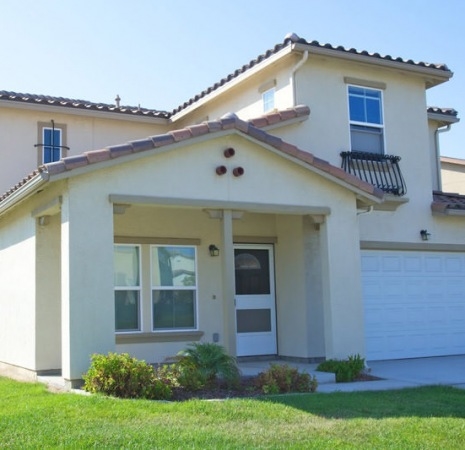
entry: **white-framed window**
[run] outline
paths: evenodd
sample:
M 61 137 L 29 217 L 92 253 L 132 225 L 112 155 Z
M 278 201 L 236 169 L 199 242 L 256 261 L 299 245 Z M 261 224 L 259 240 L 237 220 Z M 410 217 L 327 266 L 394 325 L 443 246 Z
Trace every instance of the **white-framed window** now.
M 350 126 L 351 150 L 356 151 L 384 154 L 384 134 L 383 111 L 383 99 L 381 90 L 358 86 L 348 85 L 348 95 Z
M 196 246 L 152 245 L 150 249 L 152 302 L 152 331 L 167 331 L 193 329 L 197 329 L 197 277 Z
M 55 128 L 43 127 L 42 132 L 42 141 L 43 145 L 42 150 L 42 160 L 44 164 L 61 160 L 62 136 L 62 130 L 59 128 Z
M 275 87 L 273 87 L 269 89 L 263 92 L 262 91 L 263 112 L 268 112 L 274 110 L 275 106 Z
M 115 303 L 115 332 L 128 332 L 141 331 L 141 249 L 139 245 L 122 244 L 114 245 L 114 269 Z

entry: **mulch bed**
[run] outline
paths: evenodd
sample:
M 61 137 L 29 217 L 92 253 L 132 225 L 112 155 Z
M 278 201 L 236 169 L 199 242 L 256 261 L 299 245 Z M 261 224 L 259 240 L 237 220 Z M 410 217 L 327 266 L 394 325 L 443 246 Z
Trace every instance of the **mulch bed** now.
M 209 389 L 202 389 L 195 391 L 188 391 L 182 388 L 173 388 L 173 394 L 172 401 L 183 401 L 191 399 L 203 399 L 208 400 L 234 398 L 253 398 L 264 394 L 255 384 L 255 377 L 242 377 L 238 386 L 234 388 L 229 387 L 221 383 Z
M 172 401 L 183 401 L 191 399 L 199 399 L 210 400 L 234 398 L 254 398 L 264 395 L 261 389 L 256 386 L 256 377 L 242 377 L 239 386 L 235 388 L 230 388 L 223 384 L 219 384 L 213 388 L 194 391 L 188 391 L 182 388 L 173 388 L 173 394 Z M 381 378 L 370 375 L 371 374 L 361 373 L 353 382 L 366 381 L 374 381 L 381 380 Z

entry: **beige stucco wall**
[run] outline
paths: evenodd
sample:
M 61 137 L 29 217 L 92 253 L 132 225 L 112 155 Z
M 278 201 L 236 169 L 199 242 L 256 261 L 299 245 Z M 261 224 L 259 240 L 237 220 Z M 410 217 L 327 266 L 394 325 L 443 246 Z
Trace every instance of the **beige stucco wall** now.
M 0 219 L 0 284 L 1 288 L 0 305 L 0 361 L 6 363 L 23 368 L 35 370 L 35 271 L 35 221 L 31 216 L 19 210 Z
M 347 86 L 343 77 L 350 77 L 385 84 L 383 91 L 385 135 L 385 153 L 401 156 L 400 166 L 407 186 L 408 203 L 402 206 L 395 212 L 375 212 L 360 217 L 360 240 L 369 241 L 400 242 L 421 243 L 419 230 L 428 229 L 434 236 L 431 242 L 448 244 L 453 243 L 465 243 L 460 227 L 448 227 L 448 231 L 441 229 L 442 225 L 431 213 L 432 191 L 434 187 L 433 176 L 435 172 L 433 151 L 434 147 L 431 142 L 432 133 L 428 126 L 424 84 L 422 80 L 413 76 L 393 71 L 350 62 L 339 62 L 326 59 L 310 58 L 308 63 L 297 73 L 298 95 L 301 102 L 308 105 L 312 112 L 310 118 L 299 126 L 277 129 L 276 133 L 338 166 L 341 164 L 340 152 L 350 150 Z
M 156 124 L 155 118 L 152 122 L 147 121 L 121 120 L 125 117 L 117 116 L 113 119 L 104 116 L 76 114 L 67 114 L 66 109 L 62 112 L 20 108 L 6 107 L 4 103 L 0 103 L 0 156 L 2 163 L 0 170 L 0 192 L 3 193 L 36 168 L 38 164 L 39 149 L 33 146 L 38 143 L 39 135 L 38 123 L 50 123 L 53 119 L 57 125 L 66 124 L 66 144 L 70 149 L 67 156 L 79 154 L 86 151 L 145 137 L 163 132 L 167 129 L 167 125 Z
M 292 54 L 285 57 L 279 61 L 256 72 L 252 70 L 232 81 L 234 85 L 241 78 L 241 83 L 234 87 L 226 89 L 221 87 L 214 91 L 207 103 L 203 104 L 204 100 L 197 102 L 194 107 L 189 107 L 173 117 L 174 128 L 180 128 L 193 123 L 197 123 L 207 120 L 215 120 L 227 113 L 236 113 L 238 117 L 244 120 L 258 117 L 264 114 L 262 98 L 262 91 L 274 85 L 275 89 L 275 109 L 284 109 L 293 107 L 292 98 L 292 87 L 290 83 L 292 68 L 302 58 L 298 55 Z

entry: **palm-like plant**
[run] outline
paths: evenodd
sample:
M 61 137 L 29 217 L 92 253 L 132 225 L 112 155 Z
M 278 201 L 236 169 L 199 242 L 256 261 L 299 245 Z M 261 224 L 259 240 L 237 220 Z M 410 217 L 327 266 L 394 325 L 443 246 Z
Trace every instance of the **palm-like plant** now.
M 207 386 L 212 386 L 221 379 L 225 381 L 230 386 L 237 384 L 240 376 L 240 372 L 235 358 L 231 356 L 226 352 L 225 348 L 217 344 L 211 343 L 192 343 L 187 348 L 178 354 L 180 367 L 193 375 L 193 372 L 197 372 L 197 376 L 204 381 Z

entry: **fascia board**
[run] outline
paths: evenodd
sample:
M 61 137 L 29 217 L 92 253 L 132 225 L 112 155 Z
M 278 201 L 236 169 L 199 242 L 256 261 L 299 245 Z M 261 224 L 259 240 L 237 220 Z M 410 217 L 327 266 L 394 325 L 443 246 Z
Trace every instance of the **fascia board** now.
M 436 121 L 437 122 L 447 124 L 454 124 L 460 121 L 459 117 L 444 114 L 427 112 L 429 113 L 427 113 L 428 120 Z
M 439 84 L 448 80 L 453 76 L 453 72 L 437 69 L 410 64 L 393 60 L 388 60 L 371 56 L 358 54 L 345 51 L 312 46 L 304 44 L 297 43 L 292 46 L 293 50 L 300 51 L 307 51 L 311 54 L 324 56 L 372 65 L 415 73 L 415 74 L 422 75 L 430 80 L 432 78 L 436 83 L 427 86 L 430 87 Z
M 309 206 L 286 204 L 267 204 L 237 201 L 230 201 L 202 199 L 150 196 L 127 195 L 121 194 L 109 194 L 109 201 L 112 203 L 160 205 L 167 206 L 180 206 L 196 208 L 213 209 L 225 209 L 237 211 L 243 211 L 290 214 L 328 216 L 331 212 L 331 208 L 324 206 Z
M 0 202 L 0 216 L 7 212 L 11 208 L 17 205 L 39 190 L 48 180 L 48 175 L 44 173 L 40 173 L 36 175 L 23 186 L 18 189 L 4 200 Z
M 171 117 L 171 122 L 174 123 L 192 112 L 198 108 L 210 102 L 225 92 L 229 90 L 268 67 L 292 52 L 291 46 L 287 46 L 282 49 L 268 58 L 257 64 L 236 77 L 225 83 L 223 86 L 219 87 L 193 103 Z

